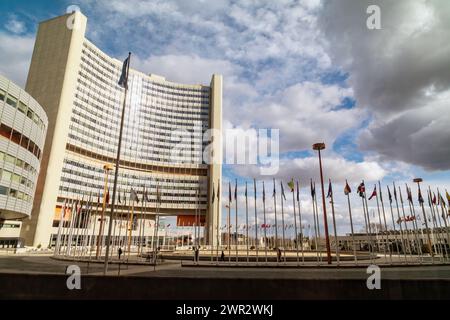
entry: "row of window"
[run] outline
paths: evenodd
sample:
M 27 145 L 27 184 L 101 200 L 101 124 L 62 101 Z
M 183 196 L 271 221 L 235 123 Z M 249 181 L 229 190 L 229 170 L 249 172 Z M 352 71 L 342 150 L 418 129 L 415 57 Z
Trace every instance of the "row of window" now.
M 100 54 L 89 45 L 86 42 L 82 45 L 90 52 L 86 52 L 85 50 L 81 51 L 88 56 L 87 57 L 95 61 L 99 65 L 106 70 L 111 73 L 115 73 L 115 70 L 120 70 L 120 68 L 118 67 L 108 59 L 104 57 L 104 56 Z M 209 94 L 209 88 L 205 87 L 201 88 L 190 88 L 173 85 L 167 84 L 163 84 L 156 82 L 148 82 L 152 84 L 164 88 L 174 90 L 188 91 L 201 93 L 204 94 Z M 100 62 L 95 60 L 95 58 L 98 58 L 112 68 L 112 70 L 106 66 L 101 64 Z
M 31 203 L 32 201 L 32 196 L 28 194 L 21 191 L 15 190 L 17 189 L 10 188 L 3 186 L 0 185 L 0 195 L 4 195 L 15 198 Z
M 202 181 L 195 177 L 189 179 L 185 177 L 176 178 L 160 177 L 155 176 L 151 178 L 148 178 L 137 175 L 124 173 L 125 172 L 120 172 L 119 175 L 122 179 L 135 180 L 144 180 L 149 181 L 151 180 L 153 184 L 163 184 L 163 185 L 171 183 L 179 183 L 190 184 L 194 183 L 196 184 Z M 66 158 L 64 161 L 65 164 L 69 165 L 93 172 L 97 172 L 103 176 L 104 172 L 103 168 L 99 167 L 92 166 L 88 164 L 75 161 Z
M 35 175 L 37 174 L 37 170 L 31 165 L 25 161 L 22 160 L 9 154 L 2 151 L 0 151 L 0 161 L 6 161 L 4 162 L 10 163 L 16 166 L 24 169 Z
M 1 123 L 0 128 L 0 135 L 4 137 L 21 146 L 29 151 L 39 159 L 40 159 L 41 155 L 41 151 L 39 147 L 30 139 L 26 136 L 16 130 L 11 128 L 5 124 Z
M 0 101 L 5 101 L 5 97 L 6 99 L 6 103 L 11 106 L 18 109 L 21 112 L 29 118 L 34 121 L 34 123 L 40 127 L 42 131 L 43 129 L 44 131 L 45 127 L 44 123 L 40 117 L 23 102 L 17 98 L 8 93 L 8 95 L 4 90 L 0 89 Z
M 14 183 L 21 184 L 29 188 L 33 188 L 33 182 L 25 177 L 22 176 L 18 174 L 5 169 L 0 169 L 0 175 L 3 181 L 13 182 Z

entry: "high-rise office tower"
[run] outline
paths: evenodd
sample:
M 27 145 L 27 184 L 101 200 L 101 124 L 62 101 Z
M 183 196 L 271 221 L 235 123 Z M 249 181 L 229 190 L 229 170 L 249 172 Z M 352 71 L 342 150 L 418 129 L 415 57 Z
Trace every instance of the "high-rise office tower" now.
M 100 216 L 107 189 L 112 196 L 113 168 L 116 156 L 124 89 L 118 85 L 123 62 L 106 55 L 85 37 L 87 18 L 79 11 L 40 23 L 25 89 L 44 107 L 49 119 L 48 134 L 42 158 L 42 165 L 31 218 L 25 220 L 21 233 L 26 245 L 45 246 L 55 243 L 62 208 L 74 208 L 76 202 Z M 214 143 L 205 138 L 209 129 L 221 130 L 222 79 L 221 75 L 213 75 L 209 86 L 182 84 L 171 82 L 160 76 L 145 74 L 134 69 L 131 59 L 119 176 L 115 210 L 118 221 L 125 221 L 132 205 L 135 213 L 144 215 L 149 221 L 154 219 L 157 208 L 162 216 L 177 216 L 178 225 L 192 225 L 195 216 L 200 216 L 205 228 L 205 239 L 210 243 L 216 239 L 214 227 L 220 217 L 220 206 L 211 206 L 213 185 L 216 191 L 221 177 L 221 165 L 217 161 L 213 164 L 202 155 L 205 150 L 217 160 L 221 154 L 221 136 L 213 137 Z M 130 200 L 130 189 L 135 190 L 140 202 Z M 63 222 L 67 224 L 72 214 L 64 212 Z M 104 211 L 105 217 L 109 217 L 109 204 Z M 133 238 L 139 235 L 138 230 L 133 229 Z M 104 227 L 104 236 L 108 228 Z

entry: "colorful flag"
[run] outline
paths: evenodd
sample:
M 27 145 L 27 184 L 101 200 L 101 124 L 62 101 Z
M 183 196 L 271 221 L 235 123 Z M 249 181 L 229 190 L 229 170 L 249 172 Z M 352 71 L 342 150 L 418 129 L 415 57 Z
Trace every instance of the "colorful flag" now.
M 436 195 L 437 194 L 433 193 L 432 204 L 436 205 L 437 202 Z
M 377 193 L 376 184 L 374 188 L 374 189 L 371 195 L 368 200 L 370 200 L 377 195 Z
M 291 178 L 291 179 L 287 184 L 291 191 L 292 192 L 294 192 L 295 187 L 293 178 Z
M 105 198 L 105 203 L 108 204 L 109 204 L 110 194 L 109 193 L 109 189 L 108 187 L 107 192 Z
M 344 188 L 344 193 L 345 195 L 349 195 L 351 193 L 351 189 L 346 179 L 346 184 Z
M 357 191 L 359 195 L 359 196 L 364 198 L 365 194 L 365 186 L 363 181 L 358 187 Z
M 446 197 L 448 202 L 449 208 L 450 206 L 450 195 L 447 191 L 446 189 Z

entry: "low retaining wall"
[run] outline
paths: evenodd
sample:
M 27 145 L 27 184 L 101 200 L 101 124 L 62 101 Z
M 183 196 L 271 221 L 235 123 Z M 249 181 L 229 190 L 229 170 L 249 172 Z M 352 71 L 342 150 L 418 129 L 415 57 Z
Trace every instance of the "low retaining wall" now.
M 66 275 L 12 274 L 0 274 L 0 299 L 134 299 L 189 300 L 230 299 L 237 300 L 241 299 L 266 300 L 319 299 L 448 299 L 450 295 L 450 281 L 437 279 L 423 280 L 381 280 L 381 290 L 368 290 L 364 280 L 329 279 L 325 280 L 301 279 L 259 279 L 239 278 L 234 279 L 212 278 L 154 277 L 127 277 L 81 276 L 81 290 L 68 290 L 66 286 Z

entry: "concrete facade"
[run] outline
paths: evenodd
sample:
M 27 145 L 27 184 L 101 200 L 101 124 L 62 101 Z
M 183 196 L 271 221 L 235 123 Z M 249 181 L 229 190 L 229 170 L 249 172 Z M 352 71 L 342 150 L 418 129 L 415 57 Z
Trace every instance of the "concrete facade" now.
M 21 234 L 29 246 L 52 246 L 62 217 L 63 228 L 67 228 L 77 207 L 81 205 L 81 211 L 89 210 L 94 212 L 92 219 L 84 224 L 94 233 L 104 236 L 108 228 L 97 223 L 101 214 L 109 216 L 109 204 L 102 210 L 108 189 L 112 192 L 113 170 L 105 172 L 104 165 L 113 166 L 116 156 L 119 127 L 124 91 L 117 83 L 122 69 L 122 61 L 110 57 L 85 38 L 87 19 L 82 13 L 77 12 L 42 22 L 39 27 L 26 87 L 44 107 L 49 117 L 47 145 L 42 158 L 42 170 L 39 177 L 38 194 L 34 200 L 34 208 L 30 219 L 25 219 Z M 203 160 L 203 151 L 209 142 L 202 139 L 209 128 L 221 128 L 222 77 L 214 74 L 210 86 L 181 84 L 168 81 L 163 77 L 133 70 L 133 55 L 131 63 L 122 148 L 116 202 L 117 219 L 114 232 L 119 233 L 131 210 L 140 215 L 137 228 L 133 230 L 133 237 L 142 236 L 139 224 L 154 221 L 157 211 L 162 216 L 177 216 L 182 221 L 192 222 L 195 215 L 208 223 L 217 223 L 212 218 L 210 187 L 213 183 L 217 186 L 221 173 L 220 164 L 210 165 Z M 154 232 L 150 222 L 142 235 L 149 236 Z M 139 202 L 130 200 L 131 188 L 138 194 Z M 221 138 L 213 149 L 221 149 Z M 161 202 L 156 200 L 159 191 Z

